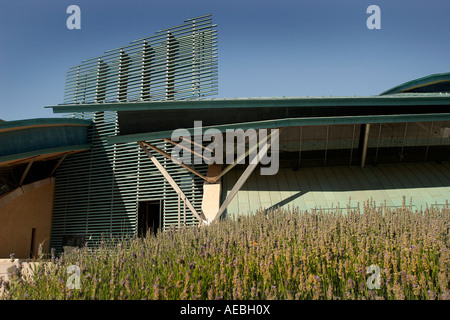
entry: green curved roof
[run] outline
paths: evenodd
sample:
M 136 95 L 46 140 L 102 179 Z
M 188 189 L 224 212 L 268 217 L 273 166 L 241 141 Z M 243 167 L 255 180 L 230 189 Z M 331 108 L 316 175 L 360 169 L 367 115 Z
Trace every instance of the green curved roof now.
M 37 119 L 29 119 L 14 121 L 6 121 L 0 123 L 0 166 L 16 164 L 29 161 L 32 157 L 36 160 L 44 160 L 60 156 L 62 154 L 78 152 L 90 149 L 87 139 L 87 134 L 88 128 L 91 124 L 90 120 L 74 119 L 40 118 Z
M 380 94 L 381 95 L 386 95 L 399 93 L 414 92 L 450 92 L 450 72 L 445 73 L 433 74 L 427 76 L 409 81 L 392 88 Z
M 3 132 L 17 130 L 21 130 L 29 128 L 45 127 L 60 126 L 88 126 L 92 124 L 90 120 L 77 119 L 69 118 L 31 118 L 33 119 L 28 119 L 9 121 L 4 121 L 4 120 L 0 122 L 0 132 Z

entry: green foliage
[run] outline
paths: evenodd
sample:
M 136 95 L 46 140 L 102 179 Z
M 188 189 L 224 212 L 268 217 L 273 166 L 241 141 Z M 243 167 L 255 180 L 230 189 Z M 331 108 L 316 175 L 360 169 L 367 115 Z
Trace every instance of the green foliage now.
M 295 210 L 278 209 L 266 214 L 260 211 L 251 216 L 242 216 L 234 220 L 226 219 L 206 227 L 189 227 L 178 230 L 168 230 L 155 236 L 151 235 L 144 239 L 134 239 L 121 243 L 102 243 L 94 250 L 86 248 L 48 260 L 41 259 L 34 265 L 31 276 L 24 276 L 20 264 L 5 287 L 4 299 L 246 299 L 450 299 L 449 276 L 450 256 L 449 243 L 450 211 L 448 207 L 440 208 L 432 207 L 416 213 L 407 207 L 392 209 L 367 203 L 362 207 L 344 214 L 340 211 L 324 211 L 302 212 Z M 68 265 L 77 265 L 80 269 L 80 289 L 68 289 L 67 282 L 70 276 L 67 272 Z M 380 289 L 368 289 L 367 282 L 370 275 L 366 271 L 371 264 L 380 267 Z

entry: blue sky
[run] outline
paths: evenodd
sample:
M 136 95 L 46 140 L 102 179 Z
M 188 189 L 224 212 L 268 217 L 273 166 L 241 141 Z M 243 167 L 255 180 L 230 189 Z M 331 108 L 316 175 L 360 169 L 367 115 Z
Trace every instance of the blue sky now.
M 105 51 L 125 45 L 133 40 L 153 35 L 155 31 L 181 24 L 184 20 L 212 12 L 214 23 L 218 24 L 219 78 L 219 94 L 215 97 L 330 96 L 358 96 L 375 95 L 400 83 L 430 74 L 450 71 L 450 0 L 408 0 L 276 0 L 167 0 L 163 1 L 143 0 L 118 1 L 114 0 L 0 0 L 0 119 L 9 120 L 58 116 L 44 106 L 62 103 L 66 70 L 84 60 L 100 55 Z M 81 8 L 81 30 L 70 30 L 66 28 L 67 7 L 73 4 Z M 366 27 L 367 7 L 374 4 L 381 8 L 381 30 L 370 30 Z

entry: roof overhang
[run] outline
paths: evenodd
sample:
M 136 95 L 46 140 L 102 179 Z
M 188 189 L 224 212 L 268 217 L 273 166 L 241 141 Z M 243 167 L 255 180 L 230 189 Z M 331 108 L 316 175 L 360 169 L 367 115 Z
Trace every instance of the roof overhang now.
M 193 100 L 157 101 L 116 102 L 104 103 L 61 105 L 51 107 L 55 113 L 117 111 L 120 135 L 108 137 L 108 143 L 121 143 L 172 137 L 173 130 L 181 128 L 186 129 L 192 134 L 198 133 L 199 128 L 195 129 L 194 121 L 202 121 L 202 132 L 212 128 L 225 132 L 228 129 L 243 129 L 276 128 L 293 126 L 370 123 L 415 122 L 426 121 L 441 121 L 450 120 L 450 94 L 430 93 L 420 94 L 414 93 L 377 96 L 361 97 L 318 97 L 264 98 L 211 99 Z
M 77 126 L 88 127 L 93 123 L 89 120 L 77 119 L 52 118 L 36 118 L 34 119 L 29 119 L 10 121 L 6 121 L 0 122 L 0 133 L 10 131 L 21 130 L 35 128 L 51 127 L 62 126 Z
M 293 118 L 279 119 L 260 121 L 225 124 L 221 125 L 204 126 L 197 128 L 191 127 L 185 128 L 191 136 L 202 134 L 209 129 L 215 129 L 225 133 L 228 129 L 232 130 L 240 129 L 244 130 L 251 129 L 264 129 L 279 128 L 297 126 L 328 125 L 359 124 L 412 122 L 433 121 L 446 121 L 450 120 L 450 113 L 439 113 L 435 114 L 417 114 L 365 116 L 333 117 L 321 117 Z M 174 130 L 161 131 L 122 135 L 111 136 L 107 138 L 108 143 L 114 144 L 165 138 L 171 138 Z
M 53 160 L 63 157 L 61 156 L 72 154 L 89 150 L 92 146 L 87 144 L 85 145 L 69 146 L 65 147 L 44 149 L 18 154 L 9 155 L 9 156 L 0 157 L 0 167 L 5 166 L 13 166 L 25 164 L 32 160 L 35 161 L 42 161 Z
M 420 78 L 409 81 L 394 87 L 380 94 L 380 96 L 400 93 L 413 92 L 418 92 L 416 91 L 425 92 L 450 92 L 450 73 L 439 73 L 430 75 Z
M 43 118 L 14 121 L 0 122 L 0 166 L 13 166 L 27 163 L 30 161 L 54 160 L 68 154 L 89 150 L 91 146 L 87 143 L 87 133 L 88 129 L 91 124 L 91 120 L 73 119 Z
M 284 97 L 262 98 L 238 98 L 187 100 L 145 101 L 123 102 L 113 102 L 82 104 L 63 104 L 51 106 L 47 106 L 44 108 L 52 108 L 54 113 L 72 113 L 112 111 L 140 111 L 149 110 L 153 111 L 164 110 L 190 110 L 194 109 L 199 110 L 224 109 L 237 108 L 268 108 L 291 107 L 301 108 L 306 107 L 319 107 L 342 106 L 355 107 L 380 106 L 406 106 L 441 105 L 449 105 L 450 98 L 450 94 L 436 94 L 430 95 L 424 94 L 422 95 L 401 96 L 395 95 L 372 96 L 362 97 Z

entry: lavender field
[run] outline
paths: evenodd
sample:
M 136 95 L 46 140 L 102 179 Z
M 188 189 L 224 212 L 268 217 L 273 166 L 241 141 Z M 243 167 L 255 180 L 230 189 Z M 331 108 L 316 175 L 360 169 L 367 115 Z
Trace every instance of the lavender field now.
M 429 207 L 417 213 L 405 205 L 401 208 L 391 209 L 368 203 L 348 213 L 323 211 L 305 212 L 280 209 L 268 213 L 258 212 L 254 215 L 241 217 L 237 220 L 226 219 L 207 227 L 191 227 L 163 232 L 143 239 L 133 239 L 119 243 L 105 242 L 96 250 L 85 248 L 76 253 L 39 261 L 30 277 L 23 276 L 20 264 L 10 270 L 10 281 L 6 284 L 3 299 L 206 299 L 387 299 L 450 299 L 449 273 L 450 261 L 450 207 Z M 79 288 L 68 289 L 68 283 L 76 284 L 73 275 L 67 272 L 70 265 L 79 267 Z

